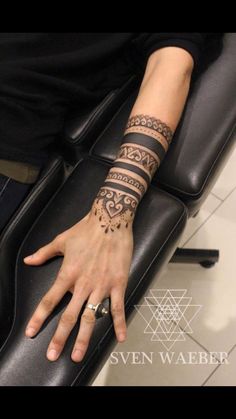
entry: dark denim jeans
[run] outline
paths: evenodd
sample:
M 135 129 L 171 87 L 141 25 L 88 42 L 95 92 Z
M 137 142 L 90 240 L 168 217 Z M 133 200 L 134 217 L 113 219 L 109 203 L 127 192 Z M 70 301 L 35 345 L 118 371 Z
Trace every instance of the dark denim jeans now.
M 0 174 L 0 233 L 8 222 L 21 203 L 28 194 L 34 184 L 26 184 L 16 181 L 9 177 Z

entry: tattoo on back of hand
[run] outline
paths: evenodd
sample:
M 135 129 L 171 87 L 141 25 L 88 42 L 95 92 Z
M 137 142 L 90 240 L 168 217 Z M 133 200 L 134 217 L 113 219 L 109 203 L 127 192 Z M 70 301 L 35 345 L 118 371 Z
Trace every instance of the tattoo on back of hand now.
M 97 216 L 105 233 L 109 231 L 113 232 L 117 229 L 119 229 L 123 224 L 127 229 L 130 221 L 134 216 L 135 211 L 138 204 L 138 200 L 130 195 L 130 196 L 125 193 L 121 191 L 105 187 L 101 187 L 97 195 L 95 202 L 94 215 Z

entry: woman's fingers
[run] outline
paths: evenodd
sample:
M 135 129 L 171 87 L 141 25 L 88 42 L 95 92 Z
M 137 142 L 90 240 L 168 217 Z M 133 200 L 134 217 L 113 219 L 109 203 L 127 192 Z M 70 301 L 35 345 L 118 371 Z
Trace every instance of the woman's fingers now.
M 91 309 L 86 307 L 81 317 L 79 332 L 77 336 L 75 344 L 72 353 L 72 360 L 76 362 L 80 362 L 83 358 L 87 350 L 89 343 L 95 324 L 96 320 L 94 311 Z M 96 305 L 101 302 L 104 298 L 104 291 L 96 290 L 92 293 L 91 293 L 87 304 L 92 304 Z
M 86 289 L 75 287 L 75 291 L 71 300 L 61 317 L 56 331 L 49 345 L 47 352 L 47 358 L 51 361 L 57 360 L 61 353 L 69 336 L 77 321 L 80 312 L 85 300 L 88 298 L 88 293 Z
M 62 249 L 62 240 L 59 238 L 55 238 L 53 241 L 37 250 L 34 254 L 31 255 L 24 258 L 24 262 L 28 264 L 37 265 L 44 263 L 44 262 L 53 257 L 58 255 L 62 255 L 63 254 Z
M 40 329 L 47 318 L 51 313 L 56 306 L 60 301 L 67 291 L 67 285 L 64 286 L 55 282 L 51 288 L 44 296 L 37 307 L 26 328 L 25 333 L 27 337 L 33 337 Z
M 25 333 L 27 337 L 33 337 L 40 329 L 44 322 L 71 286 L 69 286 L 71 279 L 66 268 L 66 259 L 65 257 L 54 284 L 44 296 L 38 305 L 31 318 L 26 328 Z
M 124 303 L 124 293 L 123 288 L 117 287 L 111 291 L 111 312 L 113 319 L 114 326 L 117 339 L 119 342 L 123 342 L 126 338 L 126 334 L 127 332 L 125 316 Z

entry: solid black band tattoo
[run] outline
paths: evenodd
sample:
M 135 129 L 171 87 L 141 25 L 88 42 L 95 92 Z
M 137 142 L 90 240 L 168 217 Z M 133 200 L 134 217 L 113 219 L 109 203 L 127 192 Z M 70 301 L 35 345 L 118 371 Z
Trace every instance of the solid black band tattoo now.
M 135 126 L 133 127 L 128 128 L 130 129 L 126 129 L 124 135 L 126 135 L 130 133 L 139 133 L 144 134 L 155 139 L 159 142 L 160 142 L 163 147 L 167 153 L 169 147 L 169 143 L 167 142 L 166 138 L 160 135 L 155 131 L 149 128 L 140 126 Z
M 129 175 L 124 173 L 114 171 L 110 171 L 110 172 L 106 178 L 105 182 L 109 181 L 107 180 L 117 181 L 115 180 L 127 183 L 127 185 L 131 185 L 138 189 L 141 195 L 142 196 L 145 192 L 145 188 L 143 184 L 136 179 Z M 119 182 L 118 185 L 120 185 Z
M 161 121 L 153 117 L 145 115 L 137 115 L 130 118 L 127 125 L 127 130 L 124 135 L 118 154 L 114 163 L 105 180 L 104 185 L 99 190 L 92 209 L 95 216 L 97 216 L 105 233 L 112 232 L 118 229 L 123 225 L 127 228 L 134 216 L 137 206 L 145 193 L 151 181 L 153 176 L 164 157 L 172 137 L 172 133 L 169 127 Z
M 160 120 L 154 117 L 147 115 L 140 114 L 140 115 L 131 116 L 129 119 L 126 127 L 127 129 L 134 126 L 142 126 L 150 128 L 156 131 L 164 136 L 169 144 L 170 144 L 173 134 L 171 130 L 168 126 L 168 125 L 163 122 Z
M 141 165 L 150 174 L 150 178 L 153 176 L 156 170 L 159 165 L 159 162 L 156 157 L 155 157 L 147 151 L 143 149 L 142 149 L 138 146 L 132 145 L 134 146 L 128 146 L 124 144 L 120 149 L 117 158 L 126 159 L 129 161 L 132 161 L 137 163 Z
M 143 178 L 147 184 L 148 185 L 149 185 L 151 178 L 150 180 L 150 176 L 148 176 L 146 172 L 134 164 L 132 164 L 124 162 L 119 161 L 115 161 L 112 167 L 115 168 L 122 168 L 130 171 L 137 174 Z
M 118 229 L 124 224 L 125 228 L 128 228 L 129 220 L 134 217 L 134 214 L 138 204 L 138 200 L 122 192 L 117 190 L 113 190 L 108 187 L 101 187 L 98 193 L 96 198 L 95 203 L 94 215 L 97 216 L 105 233 L 108 233 L 109 231 L 113 232 Z
M 131 133 L 127 134 L 123 137 L 122 144 L 129 143 L 131 143 L 145 147 L 154 152 L 159 158 L 160 162 L 162 161 L 166 153 L 166 152 L 162 145 L 157 141 L 153 138 L 144 134 L 136 133 Z

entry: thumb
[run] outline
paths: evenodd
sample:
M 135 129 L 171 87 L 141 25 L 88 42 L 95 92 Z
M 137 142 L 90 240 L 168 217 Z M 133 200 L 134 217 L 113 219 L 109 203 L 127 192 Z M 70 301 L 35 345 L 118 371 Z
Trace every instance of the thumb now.
M 53 241 L 46 245 L 40 248 L 33 254 L 28 256 L 23 259 L 25 263 L 35 265 L 39 265 L 51 258 L 58 255 L 62 255 L 63 253 L 60 248 L 59 244 L 57 240 L 53 240 Z

